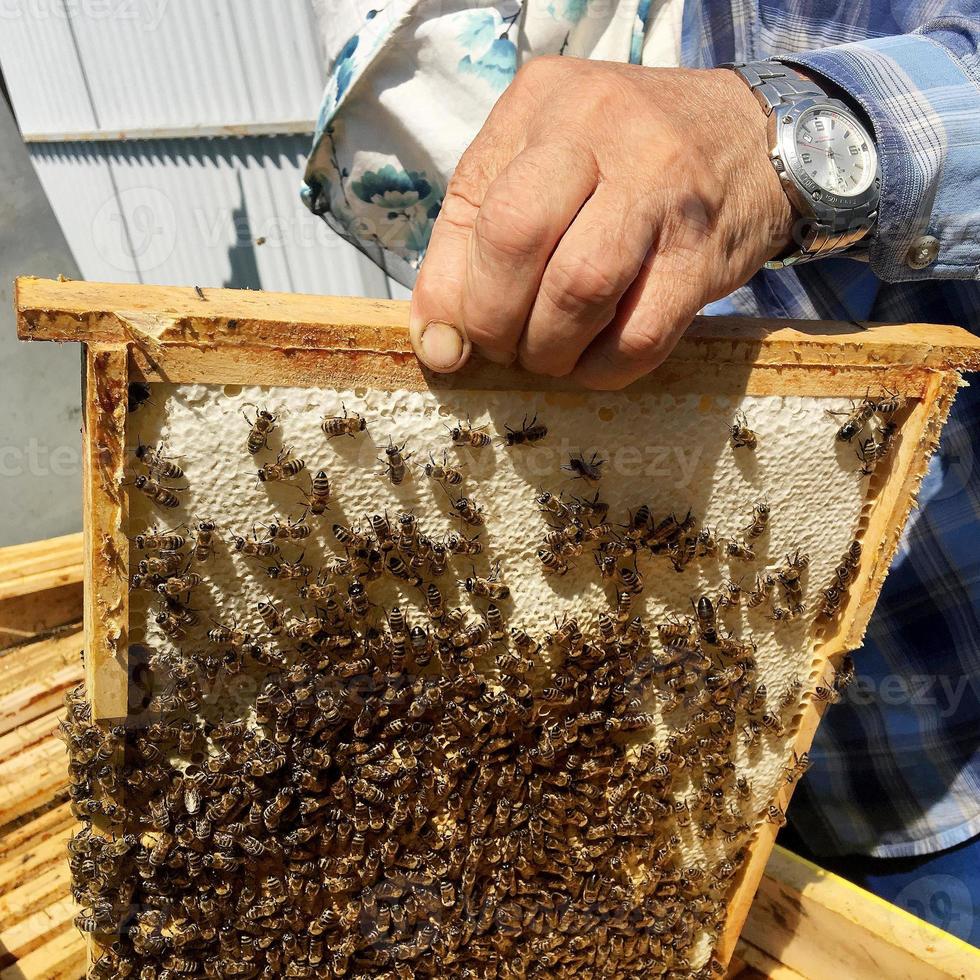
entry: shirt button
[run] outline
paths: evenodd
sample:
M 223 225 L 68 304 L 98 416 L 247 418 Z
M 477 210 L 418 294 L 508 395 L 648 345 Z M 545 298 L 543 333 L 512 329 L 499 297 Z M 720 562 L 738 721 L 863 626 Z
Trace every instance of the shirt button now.
M 932 236 L 921 236 L 914 240 L 906 255 L 906 264 L 913 269 L 919 270 L 925 269 L 938 258 L 940 243 L 938 239 Z

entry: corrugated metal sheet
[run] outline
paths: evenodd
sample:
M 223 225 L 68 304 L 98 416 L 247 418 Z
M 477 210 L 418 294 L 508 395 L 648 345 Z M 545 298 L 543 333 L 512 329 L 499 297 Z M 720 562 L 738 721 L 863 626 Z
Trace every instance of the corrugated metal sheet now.
M 138 282 L 139 278 L 126 237 L 126 229 L 120 213 L 104 145 L 80 144 L 54 144 L 31 148 L 31 159 L 81 273 L 84 278 L 99 281 Z
M 61 0 L 39 3 L 34 0 L 12 0 L 0 16 L 0 63 L 21 131 L 60 131 L 69 123 L 71 128 L 82 130 L 95 128 L 96 121 L 72 33 Z
M 0 59 L 26 137 L 91 132 L 115 135 L 131 130 L 150 131 L 284 124 L 287 132 L 296 132 L 298 121 L 315 119 L 324 79 L 316 24 L 309 0 L 104 0 L 83 3 L 70 0 L 11 0 L 16 18 L 4 13 L 0 27 Z
M 297 196 L 309 141 L 307 137 L 250 137 L 87 144 L 35 144 L 31 155 L 85 278 L 210 286 L 230 286 L 326 294 L 387 296 L 384 274 L 305 209 Z

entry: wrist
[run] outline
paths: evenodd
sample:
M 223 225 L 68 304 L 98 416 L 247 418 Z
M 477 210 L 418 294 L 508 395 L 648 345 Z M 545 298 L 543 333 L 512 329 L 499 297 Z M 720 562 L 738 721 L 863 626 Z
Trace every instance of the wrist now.
M 711 73 L 718 76 L 725 95 L 723 111 L 718 117 L 733 120 L 731 129 L 741 134 L 737 142 L 737 152 L 719 162 L 727 168 L 733 196 L 739 203 L 737 219 L 743 228 L 757 228 L 761 263 L 785 251 L 792 241 L 794 228 L 800 217 L 783 188 L 778 175 L 772 164 L 767 115 L 753 93 L 735 73 L 727 69 L 712 69 Z

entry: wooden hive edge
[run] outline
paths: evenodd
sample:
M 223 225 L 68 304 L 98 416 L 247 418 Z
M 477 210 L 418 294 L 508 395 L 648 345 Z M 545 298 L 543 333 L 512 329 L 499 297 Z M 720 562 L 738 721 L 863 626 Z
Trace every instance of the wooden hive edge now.
M 59 281 L 22 277 L 17 280 L 15 294 L 19 336 L 25 340 L 81 341 L 115 345 L 135 344 L 149 350 L 177 344 L 199 348 L 273 348 L 283 350 L 343 350 L 392 356 L 413 356 L 407 329 L 409 306 L 408 302 L 218 289 L 203 291 L 204 299 L 192 288 Z M 960 327 L 931 324 L 871 324 L 698 316 L 672 355 L 672 360 L 706 360 L 791 366 L 904 365 L 919 368 L 972 370 L 980 368 L 980 339 Z M 522 372 L 505 369 L 516 387 Z M 480 369 L 495 374 L 488 364 Z

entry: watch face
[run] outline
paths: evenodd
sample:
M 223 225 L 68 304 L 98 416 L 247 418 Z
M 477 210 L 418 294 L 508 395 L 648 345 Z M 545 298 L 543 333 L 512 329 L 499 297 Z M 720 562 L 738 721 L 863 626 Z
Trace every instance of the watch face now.
M 876 175 L 876 157 L 873 145 L 863 126 L 849 113 L 830 107 L 815 107 L 805 111 L 796 121 L 793 138 L 797 165 L 823 191 L 842 197 L 858 196 L 869 188 Z

